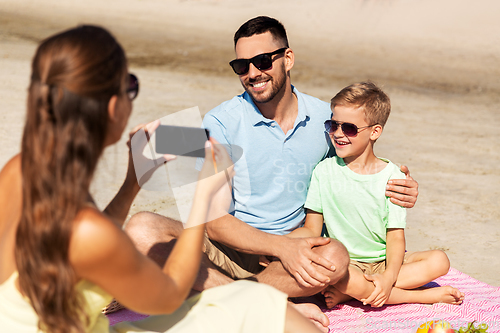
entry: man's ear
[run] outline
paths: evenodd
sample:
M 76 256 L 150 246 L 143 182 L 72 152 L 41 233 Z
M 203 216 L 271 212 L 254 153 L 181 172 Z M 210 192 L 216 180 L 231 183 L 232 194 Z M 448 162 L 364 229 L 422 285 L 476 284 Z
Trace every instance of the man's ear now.
M 110 99 L 108 103 L 108 118 L 111 122 L 115 122 L 117 120 L 116 115 L 116 106 L 118 98 L 118 96 L 117 95 L 113 95 Z
M 294 53 L 292 49 L 288 48 L 285 52 L 284 57 L 285 55 L 285 67 L 287 72 L 288 72 L 293 68 L 294 64 Z
M 372 127 L 372 130 L 370 136 L 370 140 L 375 141 L 380 137 L 383 131 L 383 127 L 381 125 L 377 124 Z

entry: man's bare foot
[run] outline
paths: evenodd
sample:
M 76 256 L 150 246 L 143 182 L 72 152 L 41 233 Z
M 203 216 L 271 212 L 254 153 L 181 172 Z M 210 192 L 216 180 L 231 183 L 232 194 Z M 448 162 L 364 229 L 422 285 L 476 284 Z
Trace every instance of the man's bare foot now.
M 329 331 L 328 327 L 329 323 L 328 317 L 321 311 L 319 307 L 314 304 L 310 303 L 304 303 L 296 304 L 292 302 L 289 302 L 294 308 L 304 316 L 309 319 L 319 328 L 321 332 L 328 333 Z
M 321 292 L 325 298 L 325 301 L 327 308 L 331 309 L 332 308 L 336 305 L 347 301 L 352 299 L 352 297 L 348 295 L 342 293 L 332 286 L 329 286 Z
M 433 290 L 435 294 L 436 298 L 437 301 L 434 303 L 446 303 L 458 305 L 462 303 L 464 299 L 464 295 L 461 291 L 456 288 L 449 286 L 444 286 L 442 287 L 432 288 L 428 290 Z

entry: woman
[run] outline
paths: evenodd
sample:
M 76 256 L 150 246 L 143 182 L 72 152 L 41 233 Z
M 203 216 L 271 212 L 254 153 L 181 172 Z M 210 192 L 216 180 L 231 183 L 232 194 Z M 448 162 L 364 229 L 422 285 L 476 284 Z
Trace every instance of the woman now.
M 121 227 L 131 204 L 139 190 L 133 165 L 130 161 L 126 179 L 120 190 L 103 213 L 96 208 L 89 193 L 89 185 L 103 149 L 119 140 L 127 123 L 138 88 L 137 79 L 128 73 L 124 50 L 106 30 L 92 26 L 81 26 L 50 37 L 39 46 L 33 60 L 21 154 L 10 160 L 0 173 L 0 332 L 7 332 L 101 332 L 137 332 L 146 331 L 193 332 L 276 332 L 285 330 L 291 332 L 314 332 L 314 326 L 294 310 L 287 307 L 285 295 L 267 286 L 246 281 L 211 289 L 185 302 L 198 271 L 206 218 L 212 194 L 227 182 L 224 173 L 213 174 L 212 149 L 219 169 L 226 168 L 232 174 L 231 162 L 226 152 L 207 142 L 205 163 L 201 171 L 188 224 L 163 269 L 139 253 Z M 169 315 L 153 316 L 137 323 L 120 323 L 112 328 L 100 311 L 114 297 L 129 309 L 144 313 Z

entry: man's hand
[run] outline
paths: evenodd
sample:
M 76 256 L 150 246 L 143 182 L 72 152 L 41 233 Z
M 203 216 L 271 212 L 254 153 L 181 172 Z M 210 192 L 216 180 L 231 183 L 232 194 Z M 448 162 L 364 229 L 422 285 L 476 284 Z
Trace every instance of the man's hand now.
M 418 184 L 410 175 L 408 167 L 401 165 L 401 171 L 406 174 L 406 179 L 390 179 L 386 187 L 386 195 L 391 198 L 391 202 L 400 206 L 408 208 L 412 208 L 415 204 L 417 200 L 418 192 Z
M 365 299 L 361 299 L 364 305 L 369 304 L 373 307 L 379 307 L 383 306 L 388 299 L 391 293 L 394 283 L 391 279 L 383 274 L 365 275 L 364 276 L 367 281 L 373 282 L 375 288 L 369 297 Z
M 284 267 L 296 280 L 299 284 L 308 287 L 313 287 L 324 286 L 330 282 L 329 277 L 319 272 L 313 263 L 321 266 L 332 272 L 336 270 L 335 265 L 312 250 L 313 247 L 329 244 L 330 238 L 319 237 L 311 238 L 292 238 L 284 237 L 284 243 L 281 245 L 277 256 L 281 261 Z

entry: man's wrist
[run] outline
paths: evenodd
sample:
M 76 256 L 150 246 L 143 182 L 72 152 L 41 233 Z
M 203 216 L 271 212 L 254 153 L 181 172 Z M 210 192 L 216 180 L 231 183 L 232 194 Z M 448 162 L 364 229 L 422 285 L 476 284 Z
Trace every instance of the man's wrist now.
M 270 237 L 275 239 L 271 239 L 269 244 L 271 244 L 270 249 L 270 253 L 269 255 L 279 258 L 281 261 L 281 256 L 283 248 L 285 245 L 291 238 L 283 235 L 272 235 L 272 237 Z

